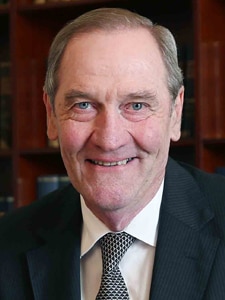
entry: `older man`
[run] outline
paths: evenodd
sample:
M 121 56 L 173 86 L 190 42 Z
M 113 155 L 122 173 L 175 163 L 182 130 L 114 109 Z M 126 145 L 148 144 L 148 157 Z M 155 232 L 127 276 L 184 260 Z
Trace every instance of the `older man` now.
M 97 299 L 168 300 L 224 300 L 225 294 L 225 247 L 224 243 L 225 225 L 225 181 L 223 177 L 210 175 L 187 165 L 177 163 L 168 157 L 170 142 L 179 140 L 184 92 L 182 73 L 178 66 L 176 44 L 170 31 L 160 25 L 155 25 L 148 19 L 124 9 L 104 8 L 88 12 L 65 26 L 54 39 L 50 50 L 44 90 L 44 102 L 47 114 L 48 137 L 53 140 L 58 139 L 62 157 L 72 185 L 48 195 L 44 199 L 3 218 L 0 224 L 0 300 L 19 299 L 92 300 Z

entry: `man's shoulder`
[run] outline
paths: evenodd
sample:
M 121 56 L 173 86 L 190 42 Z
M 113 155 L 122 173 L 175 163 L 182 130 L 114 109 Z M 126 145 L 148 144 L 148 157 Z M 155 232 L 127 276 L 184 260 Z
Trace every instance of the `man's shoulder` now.
M 180 162 L 179 165 L 186 170 L 189 175 L 198 183 L 201 188 L 208 192 L 215 192 L 217 195 L 219 191 L 225 191 L 225 176 L 219 174 L 207 172 L 188 164 Z
M 76 205 L 79 209 L 79 201 L 75 201 L 79 198 L 79 194 L 74 190 L 72 186 L 67 187 L 50 193 L 41 199 L 37 200 L 26 206 L 18 208 L 11 212 L 0 218 L 0 239 L 9 240 L 11 236 L 13 238 L 16 236 L 22 238 L 22 236 L 26 237 L 32 236 L 34 231 L 40 226 L 45 227 L 53 227 L 60 220 L 62 215 L 67 211 L 74 209 Z
M 169 169 L 177 173 L 178 177 L 182 173 L 183 175 L 187 177 L 191 176 L 195 181 L 200 183 L 213 185 L 218 186 L 222 184 L 221 188 L 225 188 L 224 184 L 225 182 L 225 176 L 223 175 L 218 174 L 214 173 L 210 173 L 202 170 L 190 164 L 184 163 L 186 162 L 176 161 L 170 158 L 168 162 L 167 170 L 168 169 Z
M 177 184 L 182 181 L 182 187 L 186 187 L 186 191 L 191 189 L 194 191 L 196 187 L 208 202 L 210 207 L 219 211 L 221 209 L 225 211 L 225 176 L 214 173 L 209 173 L 202 170 L 194 166 L 181 162 L 177 162 L 171 159 L 170 158 L 168 165 L 169 170 L 168 174 L 173 177 L 173 181 Z

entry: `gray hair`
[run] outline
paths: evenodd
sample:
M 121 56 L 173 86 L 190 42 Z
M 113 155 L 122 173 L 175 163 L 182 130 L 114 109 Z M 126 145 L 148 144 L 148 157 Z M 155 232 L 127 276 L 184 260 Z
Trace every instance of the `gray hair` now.
M 183 84 L 183 78 L 181 70 L 178 65 L 177 50 L 176 42 L 171 32 L 166 28 L 157 24 L 153 24 L 151 20 L 134 12 L 120 8 L 99 8 L 87 12 L 65 25 L 58 33 L 53 41 L 50 49 L 44 87 L 45 92 L 49 95 L 51 103 L 54 107 L 54 101 L 59 82 L 58 73 L 63 54 L 69 42 L 74 36 L 78 36 L 79 34 L 92 32 L 98 30 L 108 31 L 124 29 L 129 29 L 144 28 L 148 30 L 156 40 L 162 56 L 167 72 L 167 81 L 168 89 L 173 100 L 177 97 L 179 90 Z

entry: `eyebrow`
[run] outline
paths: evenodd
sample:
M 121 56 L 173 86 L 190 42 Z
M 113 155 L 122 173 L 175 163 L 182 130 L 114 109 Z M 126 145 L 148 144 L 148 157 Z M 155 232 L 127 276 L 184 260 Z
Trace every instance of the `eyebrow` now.
M 156 101 L 157 100 L 156 93 L 154 93 L 148 90 L 140 90 L 142 91 L 132 92 L 125 96 L 125 99 L 142 99 L 149 100 L 154 101 L 152 100 Z
M 148 90 L 139 90 L 141 91 L 133 92 L 129 93 L 121 97 L 119 97 L 126 101 L 133 100 L 145 100 L 155 102 L 157 103 L 158 101 L 157 100 L 156 93 L 152 92 Z M 67 92 L 66 92 L 64 96 L 66 104 L 68 104 L 68 106 L 71 102 L 71 100 L 78 98 L 88 100 L 86 99 L 93 100 L 96 98 L 94 96 L 89 93 L 74 89 L 72 89 Z
M 94 97 L 90 94 L 86 92 L 83 92 L 79 90 L 74 89 L 70 89 L 72 90 L 67 91 L 64 96 L 65 102 L 68 106 L 71 102 L 71 100 L 75 99 L 75 98 L 88 99 L 92 100 Z
M 149 105 L 154 106 L 154 107 L 159 105 L 159 100 L 157 96 L 156 92 L 153 92 L 149 90 L 143 90 L 139 91 L 130 93 L 129 94 L 125 96 L 125 101 L 137 101 L 137 102 L 141 101 L 149 103 Z

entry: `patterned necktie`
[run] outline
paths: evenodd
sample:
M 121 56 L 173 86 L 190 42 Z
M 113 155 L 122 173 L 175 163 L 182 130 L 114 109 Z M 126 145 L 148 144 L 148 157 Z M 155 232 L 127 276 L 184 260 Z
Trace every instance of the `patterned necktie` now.
M 97 295 L 96 300 L 111 300 L 109 299 L 116 300 L 129 300 L 129 297 L 126 285 L 119 268 L 119 263 L 125 253 L 134 241 L 136 239 L 125 232 L 121 232 L 119 233 L 109 233 L 104 236 L 100 239 L 100 243 L 102 252 L 103 267 L 103 271 L 100 289 Z

